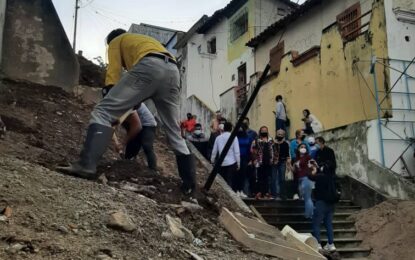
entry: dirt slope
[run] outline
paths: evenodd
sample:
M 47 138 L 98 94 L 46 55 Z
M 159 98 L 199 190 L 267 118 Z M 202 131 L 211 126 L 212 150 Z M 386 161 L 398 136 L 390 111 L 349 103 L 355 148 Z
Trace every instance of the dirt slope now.
M 12 217 L 0 221 L 0 259 L 112 259 L 185 259 L 190 259 L 183 250 L 187 249 L 207 259 L 269 259 L 241 248 L 218 223 L 218 209 L 222 206 L 233 207 L 219 187 L 214 187 L 214 192 L 207 197 L 199 192 L 196 197 L 203 210 L 192 212 L 176 206 L 187 198 L 182 197 L 178 189 L 179 180 L 177 176 L 173 153 L 167 147 L 163 135 L 159 134 L 156 150 L 159 157 L 161 172 L 160 176 L 156 176 L 147 171 L 142 158 L 136 162 L 117 161 L 114 153 L 109 149 L 100 164 L 99 171 L 105 174 L 109 181 L 107 185 L 66 176 L 53 171 L 55 166 L 77 158 L 91 109 L 57 88 L 7 80 L 2 80 L 0 86 L 0 116 L 8 128 L 5 139 L 0 139 L 0 212 L 8 205 L 12 210 Z M 198 243 L 165 235 L 168 228 L 166 221 L 166 214 L 180 218 L 184 226 L 190 230 L 203 243 Z M 137 227 L 131 233 L 115 230 L 107 226 L 109 215 L 115 211 L 127 213 Z M 207 174 L 202 168 L 198 166 L 198 178 L 201 185 Z M 134 186 L 135 191 L 128 191 Z
M 356 220 L 356 227 L 358 231 L 358 237 L 364 240 L 363 245 L 372 249 L 370 259 L 383 260 L 397 259 L 402 260 L 410 260 L 414 259 L 415 253 L 415 248 L 413 244 L 415 240 L 415 201 L 402 201 L 388 200 L 372 208 L 362 211 L 352 217 Z

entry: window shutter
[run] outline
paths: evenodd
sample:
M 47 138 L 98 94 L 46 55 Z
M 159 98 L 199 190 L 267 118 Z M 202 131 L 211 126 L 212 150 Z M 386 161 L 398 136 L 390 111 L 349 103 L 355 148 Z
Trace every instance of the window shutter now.
M 284 41 L 282 41 L 276 46 L 270 50 L 270 69 L 271 73 L 278 73 L 280 70 L 281 63 L 282 57 L 284 54 Z
M 361 12 L 360 2 L 358 2 L 345 10 L 336 17 L 338 25 L 339 25 L 341 33 L 342 38 L 346 41 L 351 40 L 357 37 L 360 33 L 361 19 L 360 20 Z

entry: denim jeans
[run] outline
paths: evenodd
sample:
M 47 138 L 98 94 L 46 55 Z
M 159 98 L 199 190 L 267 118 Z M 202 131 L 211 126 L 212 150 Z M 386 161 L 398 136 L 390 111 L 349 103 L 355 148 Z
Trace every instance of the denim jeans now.
M 305 218 L 309 218 L 311 219 L 313 215 L 313 209 L 314 207 L 313 202 L 311 198 L 312 188 L 312 182 L 307 178 L 309 177 L 303 177 L 299 179 L 299 190 L 300 196 L 304 199 L 305 209 Z
M 274 197 L 286 198 L 285 189 L 285 178 L 286 164 L 285 162 L 281 162 L 276 165 L 272 166 L 271 187 L 271 195 Z
M 282 129 L 283 130 L 286 132 L 286 121 L 281 119 L 276 118 L 276 130 Z
M 320 244 L 320 225 L 323 220 L 325 227 L 327 231 L 328 242 L 329 244 L 333 244 L 334 239 L 332 222 L 333 218 L 334 210 L 334 204 L 330 204 L 324 201 L 320 200 L 319 200 L 315 202 L 315 207 L 312 221 L 312 225 L 313 235 L 317 240 Z

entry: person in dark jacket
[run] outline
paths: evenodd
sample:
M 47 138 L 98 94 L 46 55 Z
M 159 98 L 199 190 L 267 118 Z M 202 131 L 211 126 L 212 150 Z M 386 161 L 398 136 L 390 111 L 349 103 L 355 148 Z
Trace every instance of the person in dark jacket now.
M 239 145 L 241 162 L 240 168 L 238 172 L 235 176 L 234 184 L 235 184 L 234 190 L 236 190 L 237 195 L 243 198 L 246 198 L 248 194 L 246 184 L 248 178 L 248 174 L 250 157 L 250 150 L 253 139 L 249 135 L 248 128 L 247 124 L 242 124 L 242 127 L 238 130 L 237 135 Z
M 269 192 L 269 177 L 271 176 L 273 157 L 273 152 L 272 147 L 273 141 L 271 137 L 269 136 L 268 127 L 262 126 L 259 131 L 259 137 L 253 141 L 251 147 L 252 163 L 255 168 L 257 176 L 255 186 L 255 198 L 258 199 L 264 198 L 271 199 L 271 195 Z
M 321 249 L 320 230 L 320 223 L 323 221 L 327 231 L 328 243 L 324 246 L 324 250 L 331 251 L 335 251 L 333 229 L 332 220 L 333 222 L 334 208 L 336 200 L 335 188 L 336 166 L 336 161 L 334 151 L 325 145 L 325 141 L 323 137 L 316 137 L 316 143 L 320 148 L 316 156 L 316 161 L 311 161 L 312 169 L 311 174 L 309 174 L 309 178 L 315 182 L 315 189 L 314 193 L 315 201 L 315 207 L 312 220 L 313 235 L 317 240 L 319 244 L 319 249 Z
M 285 130 L 279 129 L 276 133 L 276 137 L 273 146 L 273 152 L 274 152 L 272 169 L 271 182 L 271 194 L 273 198 L 277 199 L 281 199 L 285 200 L 287 196 L 285 189 L 285 177 L 286 167 L 291 167 L 291 160 L 289 150 L 290 149 L 289 144 L 285 139 Z

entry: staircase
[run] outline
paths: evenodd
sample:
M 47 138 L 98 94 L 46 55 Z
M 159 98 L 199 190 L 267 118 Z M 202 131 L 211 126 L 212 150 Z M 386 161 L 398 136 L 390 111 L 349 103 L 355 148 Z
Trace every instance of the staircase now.
M 312 233 L 311 221 L 304 218 L 304 202 L 301 200 L 288 200 L 282 201 L 278 200 L 266 200 L 244 199 L 245 203 L 254 206 L 256 209 L 269 224 L 275 226 L 281 230 L 285 225 L 289 225 L 299 233 Z M 334 238 L 334 243 L 337 249 L 337 251 L 343 259 L 364 260 L 370 253 L 370 249 L 359 247 L 362 241 L 355 238 L 357 232 L 353 221 L 347 219 L 350 215 L 360 210 L 360 206 L 356 206 L 349 200 L 341 200 L 336 206 L 333 220 Z M 322 223 L 321 234 L 323 247 L 327 242 L 326 231 Z

